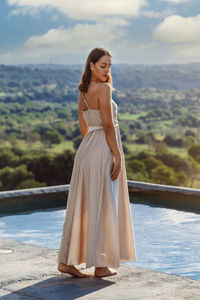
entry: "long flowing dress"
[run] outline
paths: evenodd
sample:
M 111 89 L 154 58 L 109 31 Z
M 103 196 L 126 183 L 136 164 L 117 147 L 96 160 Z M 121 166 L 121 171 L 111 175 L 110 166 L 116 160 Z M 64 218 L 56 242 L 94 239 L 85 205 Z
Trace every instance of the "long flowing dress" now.
M 136 260 L 135 240 L 131 214 L 124 155 L 117 116 L 118 105 L 112 99 L 112 106 L 113 120 L 118 144 L 122 157 L 122 168 L 118 177 L 116 180 L 112 180 L 110 175 L 112 164 L 112 153 L 106 139 L 101 117 L 100 110 L 90 108 L 84 96 L 84 101 L 87 106 L 87 110 L 82 110 L 83 116 L 89 127 L 89 131 L 82 140 L 79 146 L 75 156 L 67 202 L 65 218 L 58 256 L 58 263 L 63 263 L 69 265 L 77 265 L 82 263 L 86 263 L 86 268 L 94 267 L 119 267 L 121 262 Z

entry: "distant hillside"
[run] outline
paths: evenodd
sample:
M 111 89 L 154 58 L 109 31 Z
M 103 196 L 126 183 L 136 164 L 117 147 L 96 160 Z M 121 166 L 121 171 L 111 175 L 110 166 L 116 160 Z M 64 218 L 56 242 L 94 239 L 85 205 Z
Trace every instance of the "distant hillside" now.
M 128 88 L 136 88 L 136 89 L 153 87 L 161 89 L 187 90 L 190 89 L 200 89 L 200 63 L 192 64 L 188 64 L 160 65 L 114 65 L 112 68 L 113 79 L 115 87 L 121 89 Z
M 189 64 L 157 65 L 140 65 L 118 64 L 113 65 L 112 68 L 113 84 L 116 89 L 136 89 L 154 87 L 152 88 L 181 90 L 196 89 L 200 89 L 200 63 L 191 63 Z M 66 86 L 76 89 L 79 82 L 84 65 L 67 65 L 41 64 L 35 65 L 27 64 L 29 65 L 10 66 L 0 65 L 0 88 L 4 88 L 7 86 L 22 88 L 33 85 L 35 86 L 43 84 L 56 84 L 57 88 L 61 87 L 62 88 Z

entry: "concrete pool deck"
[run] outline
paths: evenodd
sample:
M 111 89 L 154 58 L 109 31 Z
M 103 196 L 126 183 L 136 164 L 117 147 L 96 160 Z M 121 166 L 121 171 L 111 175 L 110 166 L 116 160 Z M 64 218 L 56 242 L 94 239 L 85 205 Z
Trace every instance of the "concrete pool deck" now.
M 58 250 L 50 249 L 45 247 L 37 246 L 12 240 L 0 239 L 0 267 L 1 265 L 0 276 L 1 280 L 0 287 L 0 299 L 5 300 L 39 300 L 60 300 L 83 299 L 101 299 L 109 300 L 113 299 L 154 300 L 200 300 L 200 281 L 184 277 L 142 268 L 121 263 L 120 268 L 116 268 L 118 274 L 101 278 L 76 278 L 68 274 L 62 275 L 57 269 L 57 254 Z M 85 269 L 84 273 L 93 274 L 94 267 L 87 269 L 84 268 L 85 264 L 78 265 L 78 269 Z

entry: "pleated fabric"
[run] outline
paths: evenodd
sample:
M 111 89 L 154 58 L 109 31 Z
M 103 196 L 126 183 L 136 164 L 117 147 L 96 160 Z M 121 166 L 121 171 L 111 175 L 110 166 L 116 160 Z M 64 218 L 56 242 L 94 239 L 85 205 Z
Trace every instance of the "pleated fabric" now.
M 136 260 L 136 254 L 134 232 L 131 214 L 124 155 L 117 116 L 117 105 L 112 99 L 113 113 L 113 120 L 117 138 L 117 142 L 121 152 L 122 158 L 122 169 L 117 179 L 113 181 L 110 176 L 112 164 L 112 153 L 107 142 L 103 128 L 100 110 L 90 109 L 85 99 L 88 110 L 82 110 L 83 116 L 89 127 L 89 131 L 84 137 L 76 153 L 72 173 L 69 190 L 64 223 L 58 256 L 58 263 L 63 263 L 69 265 L 77 265 L 82 263 L 86 263 L 86 269 L 93 266 L 98 267 L 119 267 L 121 262 Z

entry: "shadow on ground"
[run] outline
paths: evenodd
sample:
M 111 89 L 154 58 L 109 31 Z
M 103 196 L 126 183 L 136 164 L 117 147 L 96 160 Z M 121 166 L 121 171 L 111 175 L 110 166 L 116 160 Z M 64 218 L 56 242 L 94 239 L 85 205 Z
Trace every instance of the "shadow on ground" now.
M 40 299 L 57 300 L 55 299 L 64 300 L 70 300 L 85 296 L 94 292 L 115 284 L 107 279 L 91 277 L 92 278 L 76 278 L 69 275 L 61 275 L 56 277 L 52 277 L 46 280 L 38 282 L 32 285 L 31 282 L 24 282 L 11 284 L 6 286 L 7 293 L 9 289 L 9 294 L 2 296 L 0 300 L 11 300 L 16 299 L 14 300 L 28 299 L 32 298 L 33 299 Z M 21 286 L 27 286 L 23 288 L 19 289 L 17 288 Z

